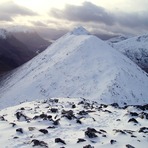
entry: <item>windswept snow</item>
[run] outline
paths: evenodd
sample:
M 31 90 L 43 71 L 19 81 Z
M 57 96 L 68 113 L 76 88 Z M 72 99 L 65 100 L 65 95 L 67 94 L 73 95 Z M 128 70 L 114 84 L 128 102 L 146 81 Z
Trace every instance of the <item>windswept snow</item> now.
M 26 100 L 30 101 L 35 99 L 51 97 L 82 97 L 100 102 L 107 103 L 113 103 L 115 102 L 121 105 L 128 104 L 144 104 L 148 103 L 148 95 L 147 91 L 148 85 L 148 77 L 144 71 L 143 71 L 135 64 L 129 59 L 120 53 L 98 38 L 94 36 L 88 34 L 84 29 L 80 27 L 65 35 L 58 40 L 48 48 L 42 53 L 23 66 L 14 71 L 12 75 L 6 79 L 0 89 L 0 108 L 15 105 Z
M 4 109 L 0 111 L 0 147 L 3 148 L 21 148 L 19 147 L 25 148 L 38 147 L 49 148 L 47 147 L 57 148 L 61 147 L 74 148 L 78 147 L 83 148 L 111 148 L 109 147 L 118 148 L 143 148 L 147 146 L 148 140 L 148 129 L 147 125 L 148 115 L 148 106 L 128 106 L 124 108 L 119 108 L 117 104 L 109 105 L 98 104 L 98 103 L 80 98 L 75 99 L 73 98 L 61 98 L 57 99 L 50 99 L 38 101 L 29 102 L 16 106 Z

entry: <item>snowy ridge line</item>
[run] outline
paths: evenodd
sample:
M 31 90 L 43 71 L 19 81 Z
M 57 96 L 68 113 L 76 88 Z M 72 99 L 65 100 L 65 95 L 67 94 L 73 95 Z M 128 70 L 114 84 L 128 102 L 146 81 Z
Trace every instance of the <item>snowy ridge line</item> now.
M 143 106 L 129 106 L 121 107 L 116 103 L 110 105 L 100 104 L 94 101 L 87 100 L 83 98 L 55 98 L 51 99 L 46 99 L 38 101 L 28 102 L 12 107 L 7 108 L 0 111 L 0 142 L 1 148 L 10 147 L 16 148 L 20 146 L 24 148 L 33 147 L 41 147 L 46 148 L 50 147 L 55 148 L 64 147 L 73 148 L 77 147 L 88 148 L 95 148 L 102 147 L 100 148 L 117 147 L 138 148 L 143 147 L 147 144 L 148 132 L 147 122 L 148 118 L 148 104 Z
M 110 104 L 113 103 L 117 103 L 121 106 L 128 105 L 143 105 L 148 103 L 148 95 L 147 91 L 148 85 L 148 77 L 144 71 L 143 71 L 134 63 L 128 58 L 95 36 L 87 34 L 85 29 L 81 28 L 77 28 L 72 31 L 74 33 L 68 33 L 59 39 L 43 52 L 33 59 L 27 63 L 20 67 L 15 71 L 4 81 L 4 85 L 0 89 L 0 109 L 7 107 L 19 104 L 19 102 L 22 102 L 26 100 L 31 101 L 35 98 L 41 98 L 68 97 L 72 98 L 74 97 L 78 98 L 82 97 L 87 99 L 91 99 L 100 103 Z

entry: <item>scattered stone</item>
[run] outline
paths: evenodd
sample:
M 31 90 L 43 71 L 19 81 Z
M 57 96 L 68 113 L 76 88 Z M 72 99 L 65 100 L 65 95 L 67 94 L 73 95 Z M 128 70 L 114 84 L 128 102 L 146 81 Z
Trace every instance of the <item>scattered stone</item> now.
M 72 108 L 76 108 L 76 105 L 74 104 L 73 103 Z
M 111 106 L 113 106 L 115 108 L 119 108 L 119 105 L 116 103 L 112 103 Z
M 125 132 L 129 134 L 133 134 L 134 131 L 130 130 L 122 130 Z
M 135 147 L 129 144 L 128 145 L 127 143 L 126 148 L 135 148 Z
M 104 110 L 104 112 L 111 113 L 112 113 L 112 112 L 108 110 Z
M 17 139 L 20 138 L 16 136 L 14 137 L 13 138 L 13 139 Z
M 15 127 L 17 125 L 14 123 L 9 123 L 13 126 L 11 127 Z
M 54 129 L 56 127 L 54 126 L 50 126 L 46 128 L 50 129 Z
M 121 119 L 117 119 L 116 121 L 121 121 Z
M 78 113 L 80 115 L 87 115 L 89 114 L 85 111 L 83 110 Z
M 83 146 L 83 148 L 94 148 L 94 147 L 90 145 L 85 145 L 87 146 Z
M 21 112 L 18 112 L 14 115 L 16 115 L 17 120 L 21 121 L 25 121 L 29 122 L 30 121 L 29 117 L 28 117 Z
M 72 110 L 67 110 L 69 111 L 62 110 L 61 115 L 62 113 L 63 117 L 65 117 L 70 120 L 72 120 L 74 117 L 75 119 L 75 117 Z
M 55 143 L 61 143 L 66 145 L 65 141 L 60 138 L 56 138 L 55 141 Z
M 132 136 L 131 137 L 136 138 L 138 137 L 134 135 L 130 135 Z
M 100 128 L 100 132 L 108 133 L 104 130 L 102 128 L 101 130 Z
M 5 121 L 7 120 L 3 117 L 5 116 L 0 116 L 0 121 Z
M 116 140 L 110 140 L 110 143 L 113 144 L 117 142 Z
M 98 137 L 95 133 L 99 132 L 97 131 L 93 128 L 87 128 L 87 131 L 85 131 L 85 135 L 89 137 L 90 138 L 94 138 Z
M 22 133 L 23 135 L 23 129 L 22 128 L 18 128 L 17 130 L 16 128 L 16 132 Z
M 44 129 L 40 129 L 39 131 L 45 134 L 48 134 L 48 130 Z
M 33 148 L 35 146 L 39 146 L 43 147 L 48 148 L 48 144 L 43 141 L 40 141 L 36 139 L 34 139 L 30 142 L 32 143 L 33 141 Z
M 56 119 L 58 120 L 53 120 L 53 124 L 55 125 L 59 125 L 59 123 L 60 119 Z
M 52 108 L 50 109 L 52 113 L 57 113 L 58 111 L 58 109 L 56 108 Z
M 79 137 L 77 143 L 85 142 L 87 140 L 80 138 Z
M 82 124 L 82 123 L 79 118 L 78 120 L 77 118 L 76 123 Z
M 119 129 L 113 129 L 113 131 L 115 131 L 116 133 L 127 134 L 125 132 Z
M 140 127 L 139 133 L 143 132 L 144 133 L 148 133 L 148 128 L 146 127 L 142 127 L 141 129 Z
M 37 128 L 33 127 L 28 127 L 28 130 L 31 131 L 35 130 Z
M 138 122 L 135 118 L 131 118 L 131 120 L 130 118 L 128 122 L 133 122 L 137 124 Z
M 133 116 L 138 116 L 138 113 L 134 112 L 130 112 L 130 115 Z

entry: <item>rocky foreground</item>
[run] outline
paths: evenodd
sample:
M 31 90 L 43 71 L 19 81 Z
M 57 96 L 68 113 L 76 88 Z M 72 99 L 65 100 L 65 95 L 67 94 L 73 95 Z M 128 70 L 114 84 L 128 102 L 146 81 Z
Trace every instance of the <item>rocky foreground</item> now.
M 81 98 L 77 99 L 65 98 L 59 98 L 57 99 L 50 99 L 39 101 L 28 102 L 20 104 L 20 105 L 4 109 L 0 111 L 0 147 L 3 148 L 12 148 L 44 147 L 71 148 L 77 147 L 82 148 L 109 148 L 107 147 L 144 148 L 148 143 L 148 105 L 140 106 L 130 106 L 120 107 L 116 104 L 106 105 L 91 101 Z

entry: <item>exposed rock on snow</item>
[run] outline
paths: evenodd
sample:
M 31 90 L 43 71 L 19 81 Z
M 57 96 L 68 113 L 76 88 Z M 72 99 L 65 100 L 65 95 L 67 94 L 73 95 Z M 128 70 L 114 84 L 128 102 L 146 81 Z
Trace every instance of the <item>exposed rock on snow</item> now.
M 28 102 L 12 107 L 4 109 L 0 111 L 0 144 L 1 148 L 12 147 L 21 147 L 25 148 L 38 146 L 39 147 L 49 148 L 47 147 L 57 148 L 65 146 L 69 148 L 82 147 L 90 148 L 91 147 L 95 148 L 124 147 L 130 148 L 134 147 L 139 148 L 145 147 L 147 144 L 148 134 L 147 119 L 136 116 L 135 118 L 138 122 L 138 124 L 128 123 L 129 119 L 132 119 L 128 112 L 133 112 L 138 114 L 138 116 L 142 112 L 148 113 L 147 109 L 144 111 L 139 108 L 135 106 L 127 106 L 123 108 L 119 107 L 115 107 L 111 105 L 107 105 L 99 104 L 96 102 L 80 98 L 75 99 L 73 98 L 59 98 L 57 103 L 54 99 L 41 100 L 39 101 Z M 16 120 L 16 114 L 21 108 L 25 108 L 21 112 L 31 119 L 28 123 L 26 120 Z M 67 110 L 72 112 L 75 117 L 70 120 L 63 116 L 63 110 Z M 78 111 L 83 110 L 89 114 L 86 115 L 80 115 Z M 50 112 L 51 108 L 57 108 L 59 112 Z M 53 121 L 59 118 L 59 123 L 55 126 Z M 77 118 L 81 120 L 82 124 L 76 122 Z M 75 104 L 76 108 L 72 108 L 71 104 Z M 103 111 L 108 110 L 112 113 L 105 112 Z M 12 123 L 16 126 L 12 126 L 11 122 Z M 38 116 L 40 118 L 33 118 Z M 121 119 L 120 121 L 116 119 Z

